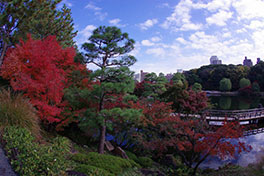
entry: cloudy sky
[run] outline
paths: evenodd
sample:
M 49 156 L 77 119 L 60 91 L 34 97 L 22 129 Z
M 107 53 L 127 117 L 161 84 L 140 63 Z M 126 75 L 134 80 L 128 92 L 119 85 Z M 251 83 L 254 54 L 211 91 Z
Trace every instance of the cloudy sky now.
M 209 58 L 213 55 L 217 55 L 220 60 L 225 64 L 241 64 L 245 56 L 251 59 L 255 65 L 257 56 L 264 60 L 264 0 L 62 0 L 66 5 L 72 9 L 72 15 L 78 35 L 75 39 L 79 46 L 87 40 L 91 34 L 92 30 L 101 25 L 109 26 L 113 25 L 121 28 L 122 32 L 126 32 L 136 41 L 135 50 L 131 53 L 136 57 L 138 61 L 131 69 L 137 72 L 143 70 L 148 72 L 165 73 L 174 73 L 178 69 L 187 70 L 209 64 Z

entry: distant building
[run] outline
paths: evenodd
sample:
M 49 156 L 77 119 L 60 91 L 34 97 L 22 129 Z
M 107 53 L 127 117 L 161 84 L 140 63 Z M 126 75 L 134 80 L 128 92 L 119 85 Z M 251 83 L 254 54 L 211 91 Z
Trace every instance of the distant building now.
M 140 82 L 140 74 L 138 73 L 134 75 L 134 80 L 138 82 Z
M 177 73 L 183 73 L 183 70 L 181 69 L 177 69 Z
M 168 81 L 170 81 L 172 79 L 173 75 L 174 74 L 170 73 L 165 76 Z
M 215 56 L 211 56 L 210 60 L 210 64 L 213 65 L 223 64 L 222 63 L 222 61 L 217 58 L 219 57 Z
M 251 60 L 252 59 L 247 59 L 247 56 L 245 56 L 245 58 L 243 62 L 244 67 L 245 66 L 252 67 L 253 65 L 253 64 Z
M 256 64 L 257 64 L 261 61 L 260 58 L 257 58 L 257 60 Z
M 145 76 L 149 73 L 147 72 L 143 72 L 143 70 L 141 70 L 140 73 L 140 82 L 142 82 L 145 78 Z

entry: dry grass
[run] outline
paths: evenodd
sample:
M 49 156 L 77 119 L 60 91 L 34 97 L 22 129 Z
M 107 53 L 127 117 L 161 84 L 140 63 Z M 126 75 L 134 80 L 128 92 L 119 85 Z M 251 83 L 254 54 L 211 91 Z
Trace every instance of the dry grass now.
M 12 90 L 7 90 L 1 89 L 0 92 L 0 127 L 11 126 L 16 126 L 25 128 L 29 130 L 35 137 L 39 138 L 40 136 L 40 132 L 41 132 L 39 124 L 39 119 L 36 113 L 35 109 L 29 101 L 29 100 L 25 99 L 22 94 L 14 94 L 10 91 Z

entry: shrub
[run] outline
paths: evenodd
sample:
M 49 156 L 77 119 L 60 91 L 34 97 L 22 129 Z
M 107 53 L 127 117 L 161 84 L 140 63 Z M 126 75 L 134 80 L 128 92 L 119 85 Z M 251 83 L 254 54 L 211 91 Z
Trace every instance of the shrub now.
M 193 87 L 192 85 L 192 90 L 196 92 L 198 92 L 202 90 L 202 85 L 199 83 L 194 83 Z
M 241 81 L 239 82 L 240 88 L 244 88 L 250 86 L 250 84 L 251 84 L 249 79 L 243 78 L 239 80 Z
M 14 126 L 12 127 L 8 127 L 4 129 L 3 137 L 4 149 L 6 150 L 8 158 L 10 159 L 12 167 L 19 175 L 24 176 L 22 175 L 31 176 L 39 176 L 46 175 L 59 176 L 64 175 L 67 168 L 68 168 L 69 164 L 68 160 L 66 160 L 66 154 L 69 150 L 69 143 L 67 139 L 63 138 L 56 138 L 53 140 L 53 144 L 41 145 L 34 142 L 35 138 L 32 135 L 27 129 L 19 127 Z
M 139 163 L 138 158 L 135 154 L 129 151 L 125 151 L 129 159 L 130 159 L 136 162 L 137 163 Z
M 86 155 L 84 154 L 77 154 L 73 155 L 72 159 L 77 162 L 79 163 L 93 166 L 106 170 L 115 175 L 117 175 L 121 173 L 126 169 L 135 167 L 139 167 L 140 166 L 133 161 L 134 160 L 129 160 L 114 156 L 104 154 L 104 155 L 93 152 L 91 152 Z
M 139 164 L 145 168 L 151 167 L 153 163 L 153 160 L 151 158 L 147 157 L 138 157 Z
M 34 108 L 27 99 L 24 99 L 22 94 L 16 94 L 12 95 L 10 89 L 6 90 L 2 89 L 1 91 L 0 89 L 0 126 L 18 126 L 30 130 L 33 135 L 36 136 L 40 136 L 39 118 L 38 118 L 36 114 L 36 110 Z
M 114 176 L 114 175 L 107 171 L 103 169 L 88 165 L 81 164 L 77 166 L 74 170 L 78 172 L 83 173 L 89 176 Z
M 230 91 L 232 87 L 232 83 L 231 83 L 230 79 L 226 78 L 224 78 L 220 81 L 219 86 L 220 84 L 219 89 L 221 91 Z

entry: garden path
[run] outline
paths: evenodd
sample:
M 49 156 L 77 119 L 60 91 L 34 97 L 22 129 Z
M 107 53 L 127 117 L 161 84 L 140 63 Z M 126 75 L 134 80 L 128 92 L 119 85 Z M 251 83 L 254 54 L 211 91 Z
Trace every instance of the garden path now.
M 9 163 L 7 158 L 4 153 L 3 149 L 2 149 L 0 145 L 0 176 L 16 176 L 16 175 L 12 169 Z

